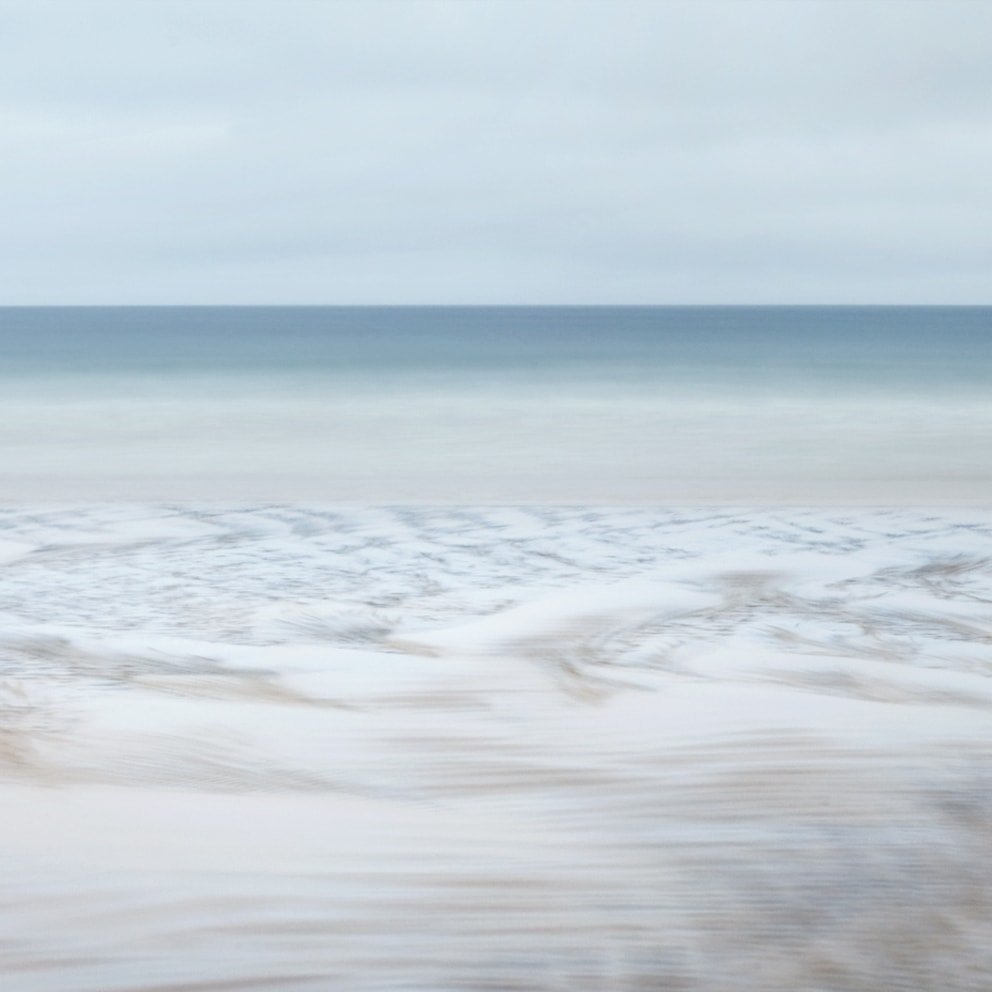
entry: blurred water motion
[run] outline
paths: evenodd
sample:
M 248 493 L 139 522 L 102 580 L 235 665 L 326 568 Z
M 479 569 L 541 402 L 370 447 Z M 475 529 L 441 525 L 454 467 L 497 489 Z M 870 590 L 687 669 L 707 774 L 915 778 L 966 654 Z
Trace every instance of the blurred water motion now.
M 992 308 L 984 307 L 35 307 L 0 309 L 0 457 L 3 500 L 322 500 L 409 503 L 704 503 L 922 505 L 986 505 L 992 482 Z
M 990 909 L 992 515 L 975 511 L 762 511 L 563 508 L 346 509 L 323 506 L 198 505 L 0 509 L 0 792 L 3 798 L 0 975 L 17 992 L 128 992 L 271 989 L 334 990 L 974 990 L 987 988 Z

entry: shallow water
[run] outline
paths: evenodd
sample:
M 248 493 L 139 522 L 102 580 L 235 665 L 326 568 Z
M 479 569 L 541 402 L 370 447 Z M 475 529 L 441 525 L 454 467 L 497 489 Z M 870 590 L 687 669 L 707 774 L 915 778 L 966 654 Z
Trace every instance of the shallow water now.
M 23 505 L 0 509 L 0 847 L 0 967 L 6 986 L 27 992 L 126 992 L 275 989 L 776 990 L 983 989 L 988 985 L 992 788 L 992 513 L 983 510 L 532 507 L 362 507 L 192 503 Z

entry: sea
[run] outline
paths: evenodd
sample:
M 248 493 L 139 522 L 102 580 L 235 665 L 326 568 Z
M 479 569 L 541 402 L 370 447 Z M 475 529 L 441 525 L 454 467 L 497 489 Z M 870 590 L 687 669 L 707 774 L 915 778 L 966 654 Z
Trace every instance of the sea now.
M 5 307 L 0 314 L 0 988 L 26 992 L 482 992 L 986 992 L 992 967 L 992 307 Z
M 648 503 L 652 502 L 913 504 L 986 502 L 992 470 L 992 307 L 791 307 L 302 307 L 0 308 L 0 499 L 251 499 L 442 503 Z

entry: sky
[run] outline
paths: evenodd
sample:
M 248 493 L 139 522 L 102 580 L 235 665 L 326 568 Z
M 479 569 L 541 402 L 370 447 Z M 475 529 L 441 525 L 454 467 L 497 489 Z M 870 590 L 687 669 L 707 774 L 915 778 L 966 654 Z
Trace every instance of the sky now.
M 0 304 L 469 304 L 992 303 L 992 3 L 985 0 L 653 0 L 0 0 Z

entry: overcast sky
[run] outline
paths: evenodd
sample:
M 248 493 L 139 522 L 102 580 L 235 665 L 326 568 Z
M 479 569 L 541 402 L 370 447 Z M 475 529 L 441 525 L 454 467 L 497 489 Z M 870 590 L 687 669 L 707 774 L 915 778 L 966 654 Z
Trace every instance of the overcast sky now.
M 639 2 L 628 0 L 341 0 L 0 0 L 0 303 L 992 303 L 992 3 L 981 0 L 771 0 Z

